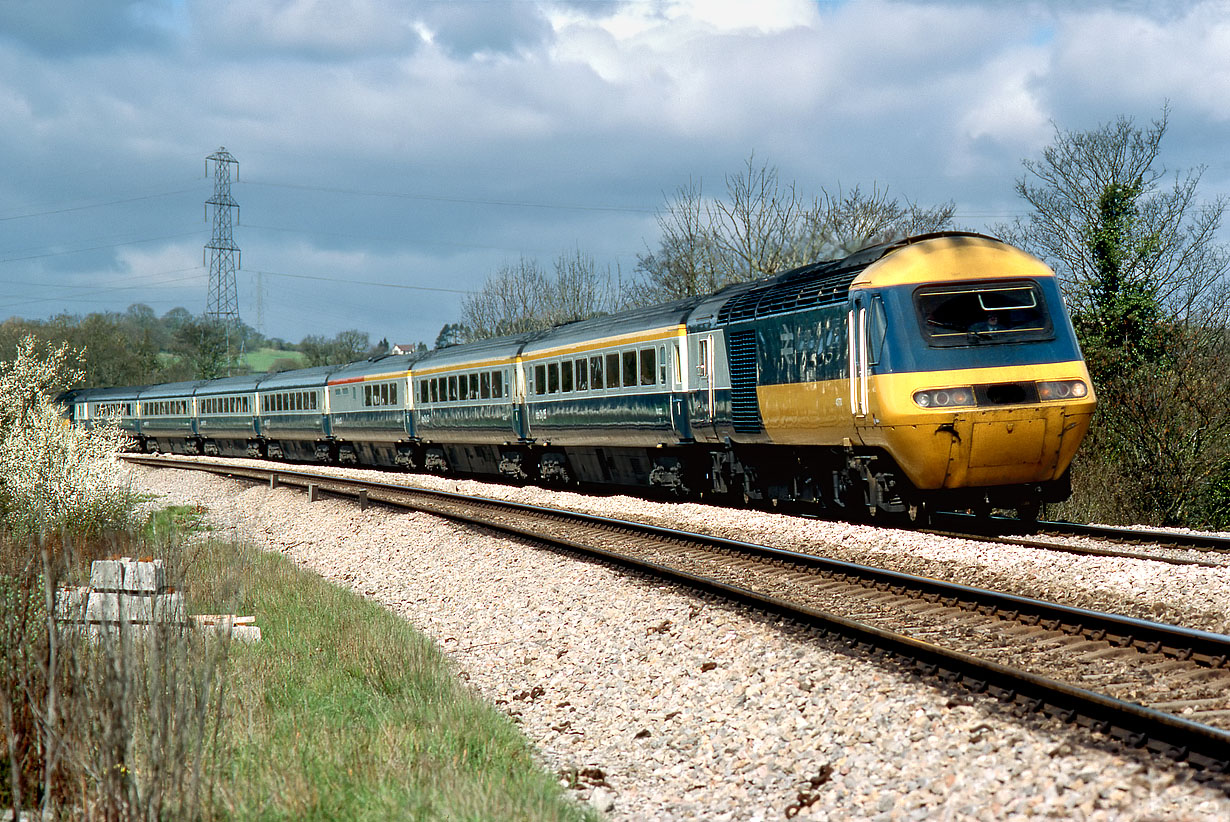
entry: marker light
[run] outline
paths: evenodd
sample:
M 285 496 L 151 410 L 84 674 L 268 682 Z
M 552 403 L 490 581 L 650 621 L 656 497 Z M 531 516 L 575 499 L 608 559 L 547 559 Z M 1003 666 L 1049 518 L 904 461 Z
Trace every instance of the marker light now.
M 955 387 L 953 388 L 925 390 L 915 392 L 913 398 L 916 404 L 924 408 L 944 408 L 968 406 L 976 405 L 973 389 L 969 387 Z
M 1037 382 L 1038 397 L 1040 401 L 1064 400 L 1069 399 L 1082 399 L 1088 395 L 1088 387 L 1082 380 L 1063 380 L 1059 381 Z

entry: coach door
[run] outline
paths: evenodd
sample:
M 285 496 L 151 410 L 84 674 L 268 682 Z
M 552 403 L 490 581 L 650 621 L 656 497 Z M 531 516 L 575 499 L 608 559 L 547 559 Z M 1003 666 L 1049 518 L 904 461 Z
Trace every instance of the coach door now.
M 868 401 L 868 358 L 867 310 L 864 298 L 856 296 L 848 313 L 849 385 L 849 405 L 856 427 L 861 425 L 866 421 Z
M 708 333 L 698 336 L 697 360 L 695 369 L 697 389 L 695 395 L 695 418 L 694 435 L 699 439 L 710 440 L 715 436 L 714 423 L 716 392 L 714 367 L 715 363 L 714 334 Z
M 868 424 L 878 424 L 875 393 L 870 390 L 870 379 L 880 362 L 885 343 L 886 329 L 885 311 L 881 297 L 877 294 L 856 296 L 848 313 L 848 335 L 850 375 L 848 400 L 856 429 Z

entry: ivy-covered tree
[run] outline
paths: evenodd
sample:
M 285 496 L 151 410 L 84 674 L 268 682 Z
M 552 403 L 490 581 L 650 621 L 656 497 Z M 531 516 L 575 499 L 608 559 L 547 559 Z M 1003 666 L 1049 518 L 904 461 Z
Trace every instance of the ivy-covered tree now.
M 1055 128 L 1054 139 L 1038 159 L 1028 159 L 1016 189 L 1032 208 L 1026 216 L 998 229 L 1002 236 L 1043 259 L 1057 271 L 1100 401 L 1091 438 L 1075 469 L 1078 493 L 1088 477 L 1076 515 L 1110 519 L 1198 524 L 1208 507 L 1209 494 L 1230 476 L 1230 339 L 1230 290 L 1227 286 L 1230 254 L 1217 235 L 1228 203 L 1224 197 L 1203 201 L 1197 196 L 1202 167 L 1170 175 L 1159 160 L 1170 111 L 1164 107 L 1160 117 L 1143 129 L 1127 116 L 1083 132 Z

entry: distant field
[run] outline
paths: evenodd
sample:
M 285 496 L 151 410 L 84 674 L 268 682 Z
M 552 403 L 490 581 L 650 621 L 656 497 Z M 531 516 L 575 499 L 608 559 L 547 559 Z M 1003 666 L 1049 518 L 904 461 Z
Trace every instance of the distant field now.
M 298 366 L 303 366 L 305 362 L 303 354 L 297 351 L 275 349 L 271 348 L 261 348 L 244 354 L 244 362 L 250 367 L 253 372 L 260 373 L 267 372 L 278 359 L 293 359 Z

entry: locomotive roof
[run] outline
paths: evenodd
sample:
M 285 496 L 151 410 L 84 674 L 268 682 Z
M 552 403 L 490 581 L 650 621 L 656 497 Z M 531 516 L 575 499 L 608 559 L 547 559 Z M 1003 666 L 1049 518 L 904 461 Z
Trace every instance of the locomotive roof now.
M 715 308 L 717 324 L 724 325 L 844 302 L 852 283 L 859 273 L 886 256 L 904 247 L 942 238 L 995 240 L 984 235 L 967 232 L 941 232 L 914 236 L 869 247 L 837 260 L 821 261 L 786 271 L 780 274 L 754 282 L 736 292 L 724 291 L 714 295 L 714 303 L 721 297 L 721 305 L 705 306 Z M 696 319 L 702 321 L 709 318 L 698 313 Z
M 343 366 L 333 365 L 328 365 L 282 372 L 263 378 L 259 383 L 258 390 L 263 391 L 310 387 L 325 387 L 328 377 Z

